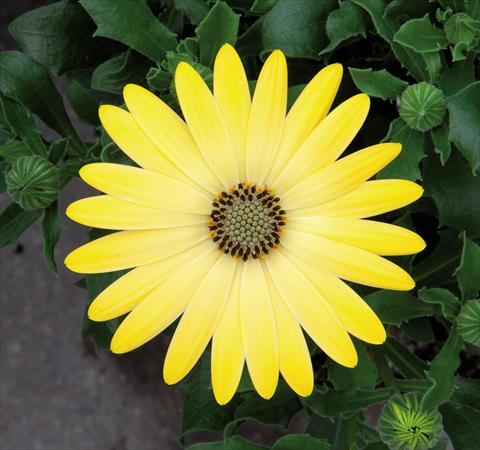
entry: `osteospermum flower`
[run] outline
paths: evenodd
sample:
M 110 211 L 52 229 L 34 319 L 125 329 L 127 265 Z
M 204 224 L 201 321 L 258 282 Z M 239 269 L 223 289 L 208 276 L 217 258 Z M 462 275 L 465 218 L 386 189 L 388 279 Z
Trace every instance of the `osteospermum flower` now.
M 146 343 L 181 316 L 164 361 L 164 381 L 175 384 L 188 374 L 212 339 L 211 365 L 213 390 L 218 403 L 227 403 L 237 389 L 245 360 L 255 388 L 262 397 L 270 398 L 276 390 L 279 372 L 299 395 L 308 396 L 314 387 L 311 360 L 302 329 L 336 362 L 354 368 L 358 359 L 349 334 L 369 343 L 380 344 L 385 340 L 385 330 L 374 312 L 342 279 L 384 289 L 409 290 L 415 283 L 405 271 L 380 255 L 400 255 L 416 253 L 424 248 L 423 239 L 409 230 L 364 218 L 399 208 L 417 199 L 423 191 L 417 184 L 402 180 L 367 181 L 401 152 L 400 144 L 384 143 L 365 148 L 338 160 L 363 124 L 369 109 L 369 98 L 366 94 L 355 95 L 327 114 L 340 83 L 343 68 L 338 64 L 329 65 L 312 78 L 286 116 L 287 90 L 287 69 L 284 54 L 275 50 L 264 63 L 251 100 L 247 79 L 239 57 L 231 45 L 222 46 L 215 61 L 213 95 L 198 73 L 187 63 L 179 63 L 175 76 L 175 86 L 185 122 L 161 100 L 142 87 L 130 84 L 124 88 L 124 98 L 128 111 L 110 105 L 100 107 L 100 119 L 109 136 L 139 167 L 105 163 L 88 164 L 80 170 L 81 179 L 106 194 L 77 201 L 69 206 L 67 216 L 85 225 L 119 231 L 88 243 L 69 254 L 64 263 L 74 272 L 97 273 L 135 268 L 105 289 L 91 304 L 88 313 L 91 320 L 104 321 L 127 314 L 111 341 L 111 351 L 124 354 Z

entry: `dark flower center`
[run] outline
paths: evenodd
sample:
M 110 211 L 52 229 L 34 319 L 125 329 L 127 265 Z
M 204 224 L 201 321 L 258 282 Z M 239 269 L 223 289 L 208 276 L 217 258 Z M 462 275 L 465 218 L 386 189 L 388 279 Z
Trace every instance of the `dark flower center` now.
M 210 237 L 224 253 L 246 260 L 250 257 L 255 259 L 269 253 L 269 249 L 274 248 L 279 244 L 282 229 L 285 225 L 286 217 L 285 212 L 280 205 L 280 199 L 274 196 L 271 190 L 263 186 L 252 185 L 246 182 L 231 188 L 229 192 L 221 192 L 213 202 L 209 221 Z

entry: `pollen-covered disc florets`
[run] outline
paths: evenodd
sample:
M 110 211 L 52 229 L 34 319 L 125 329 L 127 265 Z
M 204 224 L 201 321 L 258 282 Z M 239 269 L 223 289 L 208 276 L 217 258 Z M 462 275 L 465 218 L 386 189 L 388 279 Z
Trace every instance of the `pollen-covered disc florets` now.
M 275 196 L 271 190 L 262 186 L 251 185 L 250 183 L 240 183 L 228 192 L 221 192 L 214 201 L 209 223 L 210 235 L 212 239 L 224 253 L 241 258 L 246 261 L 249 257 L 256 258 L 269 253 L 269 249 L 274 248 L 279 244 L 281 232 L 286 220 L 286 213 L 280 205 L 280 198 Z

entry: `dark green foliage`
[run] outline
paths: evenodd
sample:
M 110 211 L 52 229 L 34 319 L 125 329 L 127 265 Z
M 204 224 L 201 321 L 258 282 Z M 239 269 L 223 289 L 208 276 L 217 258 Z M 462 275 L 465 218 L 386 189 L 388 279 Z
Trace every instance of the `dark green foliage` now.
M 58 209 L 58 194 L 84 164 L 97 161 L 134 164 L 100 128 L 98 106 L 107 102 L 123 107 L 122 90 L 127 83 L 137 83 L 152 90 L 179 112 L 174 85 L 174 71 L 181 60 L 192 64 L 211 88 L 215 55 L 224 42 L 237 47 L 252 87 L 269 52 L 280 48 L 288 58 L 289 109 L 307 82 L 327 63 L 340 62 L 344 67 L 344 78 L 335 104 L 362 90 L 372 98 L 371 113 L 349 151 L 384 141 L 401 142 L 402 155 L 378 174 L 378 178 L 401 178 L 416 181 L 426 189 L 423 199 L 399 211 L 390 212 L 378 219 L 416 230 L 427 241 L 427 247 L 420 255 L 393 258 L 410 272 L 418 285 L 411 293 L 357 288 L 385 325 L 388 339 L 381 347 L 355 341 L 360 363 L 353 370 L 337 365 L 312 345 L 316 385 L 311 397 L 299 398 L 281 378 L 276 394 L 268 402 L 256 394 L 246 369 L 234 399 L 225 406 L 218 406 L 211 391 L 209 351 L 179 389 L 185 394 L 180 441 L 183 445 L 187 434 L 199 430 L 220 431 L 224 436 L 215 442 L 192 444 L 191 450 L 260 450 L 268 448 L 238 435 L 240 424 L 251 420 L 265 427 L 277 425 L 287 433 L 292 419 L 302 409 L 310 419 L 305 433 L 284 435 L 270 447 L 274 450 L 387 450 L 379 431 L 366 418 L 369 407 L 387 402 L 396 394 L 418 399 L 419 409 L 441 413 L 444 428 L 456 450 L 478 449 L 480 413 L 478 362 L 480 266 L 480 83 L 478 79 L 478 56 L 480 49 L 480 1 L 468 0 L 194 0 L 149 1 L 145 0 L 61 0 L 31 11 L 14 20 L 8 28 L 23 51 L 0 52 L 0 191 L 13 200 L 0 214 L 0 247 L 15 243 L 28 227 L 42 217 L 41 230 L 46 265 L 56 275 L 55 247 L 63 230 L 63 211 Z M 93 322 L 85 315 L 82 332 L 93 339 L 98 349 L 107 349 L 121 318 L 103 323 Z M 77 284 L 87 290 L 87 307 L 99 293 L 125 271 L 87 276 Z M 97 127 L 97 140 L 82 143 L 70 119 L 71 110 L 80 119 Z M 60 94 L 56 77 L 63 74 L 67 84 Z M 40 131 L 39 120 L 59 135 Z M 445 449 L 445 440 L 440 440 L 433 449 Z M 101 236 L 91 232 L 90 239 Z

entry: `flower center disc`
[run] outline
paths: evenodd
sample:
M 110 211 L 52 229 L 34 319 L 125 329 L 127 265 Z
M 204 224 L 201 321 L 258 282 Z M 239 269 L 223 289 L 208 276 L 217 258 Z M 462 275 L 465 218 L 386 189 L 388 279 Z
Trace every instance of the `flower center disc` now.
M 281 231 L 285 224 L 285 212 L 279 204 L 280 199 L 272 194 L 271 190 L 263 186 L 259 187 L 248 183 L 239 183 L 236 187 L 232 187 L 229 193 L 225 192 L 218 194 L 212 204 L 212 210 L 209 221 L 210 237 L 224 253 L 246 260 L 250 257 L 255 259 L 269 253 L 269 249 L 274 248 L 279 244 Z

